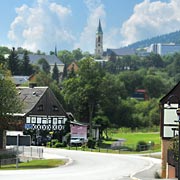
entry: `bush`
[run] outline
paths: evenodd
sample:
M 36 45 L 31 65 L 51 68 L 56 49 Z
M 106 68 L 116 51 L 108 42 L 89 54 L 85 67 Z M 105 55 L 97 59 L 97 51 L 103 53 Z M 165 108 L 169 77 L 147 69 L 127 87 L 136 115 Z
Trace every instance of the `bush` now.
M 88 148 L 90 148 L 94 149 L 96 144 L 96 142 L 93 138 L 89 138 L 87 144 Z
M 143 151 L 148 150 L 148 146 L 149 147 L 147 143 L 144 141 L 140 141 L 137 143 L 136 150 L 137 151 Z
M 64 147 L 66 147 L 64 143 L 57 142 L 54 146 L 57 148 Z

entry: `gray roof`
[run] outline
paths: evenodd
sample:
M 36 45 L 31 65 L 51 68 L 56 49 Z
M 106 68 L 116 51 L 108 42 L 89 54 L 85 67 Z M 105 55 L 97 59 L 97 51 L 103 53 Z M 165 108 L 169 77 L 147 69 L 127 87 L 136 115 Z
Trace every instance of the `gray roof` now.
M 42 55 L 32 54 L 28 54 L 30 61 L 31 64 L 38 64 L 38 61 L 41 59 L 46 59 L 46 60 L 49 64 L 50 65 L 54 65 L 56 63 L 58 65 L 64 65 L 62 62 L 57 56 L 53 55 Z M 19 59 L 23 59 L 23 54 L 18 54 Z
M 46 91 L 49 88 L 47 87 L 36 87 L 32 88 L 26 87 L 19 87 L 17 88 L 19 96 L 22 101 L 24 106 L 23 105 L 23 109 L 22 112 L 26 114 L 27 113 L 33 109 L 33 108 L 37 103 Z
M 13 76 L 11 77 L 13 82 L 15 85 L 19 85 L 29 81 L 29 76 Z
M 107 49 L 107 55 L 109 55 L 109 56 L 113 53 L 118 56 L 133 55 L 137 52 L 133 49 L 126 47 L 123 48 L 115 49 Z

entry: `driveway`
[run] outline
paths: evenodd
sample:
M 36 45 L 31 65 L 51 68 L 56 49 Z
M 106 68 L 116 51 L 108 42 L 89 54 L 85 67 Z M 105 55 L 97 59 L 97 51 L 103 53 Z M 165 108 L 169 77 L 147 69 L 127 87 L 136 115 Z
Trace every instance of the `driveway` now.
M 143 170 L 145 170 L 151 167 L 155 164 L 160 162 L 155 162 L 154 159 L 133 155 L 123 155 L 115 154 L 97 153 L 80 151 L 76 151 L 59 149 L 54 149 L 44 148 L 44 158 L 63 158 L 68 159 L 68 164 L 60 167 L 51 169 L 33 170 L 24 170 L 4 171 L 0 171 L 0 179 L 3 180 L 21 180 L 19 179 L 26 180 L 126 180 L 131 179 L 130 177 Z

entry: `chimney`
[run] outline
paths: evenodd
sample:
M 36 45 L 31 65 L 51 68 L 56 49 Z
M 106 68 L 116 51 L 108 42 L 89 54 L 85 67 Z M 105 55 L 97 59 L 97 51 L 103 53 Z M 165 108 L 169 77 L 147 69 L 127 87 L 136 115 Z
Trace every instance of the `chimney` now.
M 32 88 L 37 87 L 37 83 L 29 83 L 29 88 Z

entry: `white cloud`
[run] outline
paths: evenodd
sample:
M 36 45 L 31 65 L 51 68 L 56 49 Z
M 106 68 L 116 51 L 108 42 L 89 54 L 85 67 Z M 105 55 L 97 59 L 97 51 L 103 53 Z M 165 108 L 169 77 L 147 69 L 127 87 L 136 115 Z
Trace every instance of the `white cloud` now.
M 16 46 L 20 46 L 26 48 L 30 50 L 35 51 L 39 49 L 42 51 L 48 52 L 54 49 L 55 45 L 61 48 L 61 44 L 67 44 L 72 43 L 75 39 L 74 37 L 68 29 L 68 25 L 65 23 L 71 15 L 71 9 L 56 3 L 51 3 L 47 0 L 37 0 L 36 5 L 32 7 L 28 7 L 27 5 L 23 5 L 16 9 L 17 16 L 11 24 L 10 30 L 8 34 L 9 39 L 14 42 Z
M 124 39 L 122 43 L 123 45 L 127 45 L 137 41 L 140 40 L 159 35 L 167 33 L 173 32 L 180 29 L 180 10 L 179 12 L 180 5 L 180 1 L 178 0 L 171 0 L 168 2 L 154 1 L 156 2 L 150 2 L 150 0 L 145 0 L 141 3 L 136 5 L 134 9 L 134 11 L 130 18 L 125 22 L 124 23 L 121 29 L 121 33 L 123 38 Z
M 92 53 L 94 53 L 95 43 L 95 36 L 96 30 L 98 26 L 98 22 L 100 18 L 103 28 L 105 28 L 105 23 L 104 19 L 106 15 L 105 8 L 104 10 L 104 5 L 102 4 L 100 0 L 84 0 L 84 2 L 89 11 L 89 15 L 87 19 L 86 25 L 83 30 L 83 31 L 80 36 L 79 41 L 80 42 L 75 43 L 74 48 L 80 48 L 84 51 L 88 51 Z

